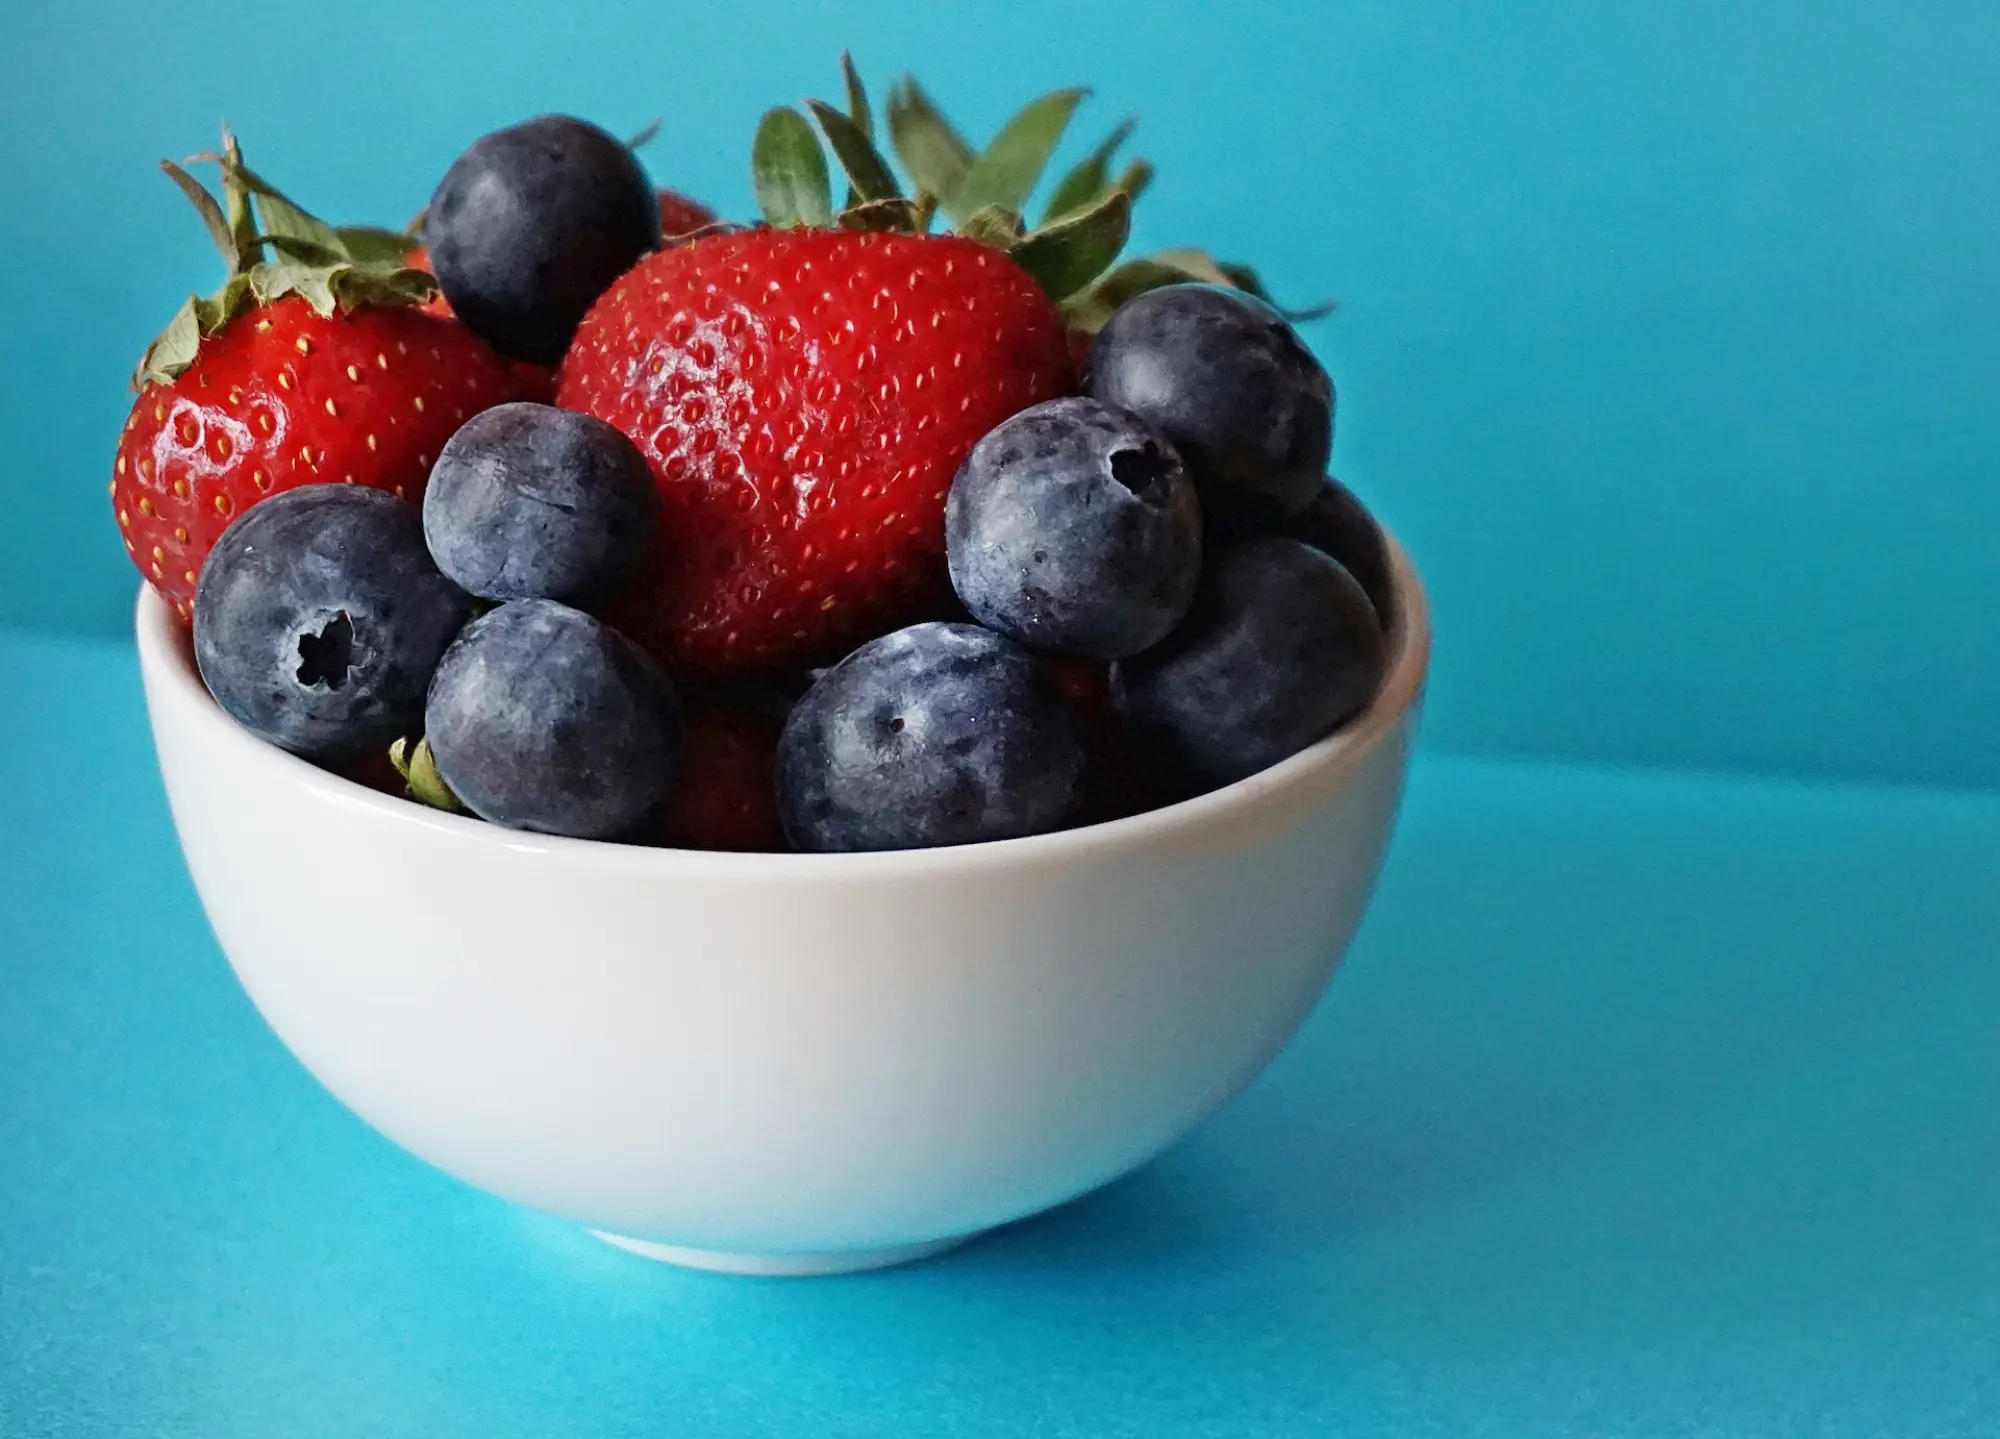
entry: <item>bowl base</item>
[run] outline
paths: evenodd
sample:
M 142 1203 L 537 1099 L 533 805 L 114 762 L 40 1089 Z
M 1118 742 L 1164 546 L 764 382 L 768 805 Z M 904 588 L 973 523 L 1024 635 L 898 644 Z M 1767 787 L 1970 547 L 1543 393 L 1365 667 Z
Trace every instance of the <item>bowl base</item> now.
M 646 1258 L 687 1268 L 718 1273 L 763 1277 L 810 1277 L 862 1272 L 914 1262 L 942 1252 L 963 1243 L 972 1236 L 958 1236 L 902 1246 L 817 1253 L 746 1254 L 681 1247 L 594 1230 L 590 1233 L 611 1245 Z

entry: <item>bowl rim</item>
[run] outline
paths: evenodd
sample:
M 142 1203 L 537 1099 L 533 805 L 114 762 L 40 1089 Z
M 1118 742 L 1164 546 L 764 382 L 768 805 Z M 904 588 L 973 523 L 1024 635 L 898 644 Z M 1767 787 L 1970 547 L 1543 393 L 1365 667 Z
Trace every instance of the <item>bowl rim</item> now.
M 168 702 L 218 738 L 234 776 L 262 776 L 303 789 L 325 803 L 376 814 L 383 822 L 427 829 L 440 841 L 583 861 L 671 878 L 827 880 L 886 879 L 1016 864 L 1056 864 L 1109 848 L 1133 849 L 1192 835 L 1282 802 L 1296 791 L 1316 791 L 1355 769 L 1392 735 L 1423 692 L 1431 651 L 1431 613 L 1422 581 L 1399 542 L 1383 529 L 1396 608 L 1389 630 L 1389 662 L 1375 696 L 1359 715 L 1333 734 L 1273 766 L 1217 790 L 1139 814 L 1040 835 L 938 848 L 838 853 L 702 851 L 553 836 L 509 829 L 379 792 L 270 745 L 230 719 L 206 691 L 185 636 L 165 602 L 150 585 L 141 585 L 135 615 L 137 649 L 152 705 Z

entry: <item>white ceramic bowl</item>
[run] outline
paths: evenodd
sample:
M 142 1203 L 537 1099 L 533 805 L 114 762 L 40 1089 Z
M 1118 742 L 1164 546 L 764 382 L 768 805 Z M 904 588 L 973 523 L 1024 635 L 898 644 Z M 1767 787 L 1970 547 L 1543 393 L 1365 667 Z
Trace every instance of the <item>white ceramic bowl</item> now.
M 1048 836 L 941 850 L 825 856 L 666 851 L 527 835 L 425 809 L 334 777 L 253 738 L 211 702 L 168 608 L 147 590 L 137 612 L 138 648 L 162 772 L 190 869 L 223 949 L 264 1018 L 309 1070 L 357 1114 L 413 1153 L 475 1186 L 578 1222 L 653 1258 L 747 1273 L 826 1273 L 911 1259 L 1098 1187 L 1153 1156 L 1242 1089 L 1291 1037 L 1320 994 L 1364 911 L 1397 811 L 1428 658 L 1429 620 L 1417 577 L 1395 553 L 1401 608 L 1383 691 L 1355 724 L 1298 756 L 1223 791 L 1135 818 Z

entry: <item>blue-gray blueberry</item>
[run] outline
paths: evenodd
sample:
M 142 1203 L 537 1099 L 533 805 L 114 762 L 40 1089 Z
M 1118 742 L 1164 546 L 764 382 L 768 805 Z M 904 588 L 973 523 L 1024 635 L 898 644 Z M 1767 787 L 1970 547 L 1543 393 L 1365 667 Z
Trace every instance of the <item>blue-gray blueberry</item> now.
M 487 409 L 464 423 L 444 446 L 431 472 L 422 507 L 425 536 L 440 569 L 468 592 L 492 602 L 545 597 L 586 608 L 612 599 L 635 579 L 648 556 L 658 523 L 659 504 L 647 460 L 623 433 L 596 417 L 537 403 L 514 402 Z
M 1279 533 L 1304 542 L 1335 559 L 1362 585 L 1386 628 L 1394 619 L 1395 599 L 1387 541 L 1377 521 L 1357 497 L 1339 481 L 1329 475 L 1304 512 L 1280 528 Z
M 469 624 L 438 665 L 425 708 L 425 732 L 438 772 L 455 795 L 478 816 L 509 828 L 582 838 L 615 839 L 636 831 L 671 794 L 678 779 L 683 717 L 674 685 L 656 663 L 615 630 L 581 611 L 551 600 L 529 599 L 504 604 Z
M 1015 838 L 1063 828 L 1076 815 L 1083 793 L 1086 754 L 1080 723 L 1070 703 L 1031 654 L 1002 637 L 975 626 L 932 622 L 910 627 L 867 643 L 819 678 L 794 708 L 779 739 L 776 772 L 779 807 L 787 837 L 801 851 L 846 851 L 909 849 Z
M 1198 487 L 1205 517 L 1212 528 L 1232 533 L 1288 519 L 1309 504 L 1321 481 L 1330 455 L 1335 401 L 1331 380 L 1285 318 L 1271 306 L 1241 291 L 1209 284 L 1175 284 L 1143 293 L 1116 309 L 1095 340 L 1088 359 L 1084 391 L 1103 403 L 1132 412 L 1158 430 L 1178 451 Z
M 1222 786 L 1267 768 L 1324 738 L 1366 706 L 1381 681 L 1387 657 L 1383 629 L 1361 585 L 1339 564 L 1316 549 L 1288 538 L 1255 538 L 1230 545 L 1211 556 L 1187 619 L 1164 643 L 1110 668 L 1111 704 L 1140 774 L 1169 793 L 1187 795 Z
M 281 492 L 253 506 L 225 530 L 200 569 L 193 614 L 194 651 L 203 680 L 223 709 L 253 732 L 288 751 L 322 761 L 356 757 L 420 730 L 427 686 L 440 657 L 472 615 L 473 599 L 439 572 L 426 548 L 416 508 L 379 490 L 327 483 Z
M 1083 397 L 1043 402 L 1014 416 L 980 439 L 956 474 L 945 513 L 950 578 L 960 599 L 978 622 L 1027 646 L 1108 661 L 1143 650 L 1168 635 L 1191 603 L 1202 555 L 1201 514 L 1193 483 L 1172 446 L 1138 418 Z
M 434 192 L 422 222 L 432 272 L 457 318 L 503 354 L 542 365 L 560 361 L 584 313 L 613 282 L 661 240 L 656 193 L 638 160 L 624 143 L 595 125 L 564 115 L 545 115 L 489 134 L 478 140 L 453 163 Z

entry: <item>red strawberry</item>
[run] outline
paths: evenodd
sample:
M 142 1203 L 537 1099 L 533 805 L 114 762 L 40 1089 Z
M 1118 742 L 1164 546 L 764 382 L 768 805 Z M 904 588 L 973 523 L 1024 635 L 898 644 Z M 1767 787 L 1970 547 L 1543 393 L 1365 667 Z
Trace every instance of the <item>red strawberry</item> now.
M 678 238 L 706 228 L 717 223 L 718 216 L 703 203 L 671 190 L 661 189 L 658 193 L 663 242 L 670 245 Z
M 1084 374 L 1095 339 L 1095 335 L 1085 329 L 1073 327 L 1066 331 L 1066 344 L 1074 372 L 1079 378 Z
M 189 303 L 141 365 L 141 389 L 120 437 L 111 491 L 125 545 L 139 569 L 184 619 L 189 615 L 198 570 L 212 545 L 234 517 L 269 494 L 311 483 L 344 481 L 418 499 L 434 456 L 465 417 L 494 404 L 529 395 L 517 370 L 454 321 L 425 315 L 413 305 L 430 291 L 423 278 L 397 266 L 354 259 L 339 234 L 319 226 L 340 263 L 265 262 L 251 267 L 257 246 L 250 218 L 232 227 L 194 181 L 176 172 L 189 194 L 203 193 L 205 213 L 231 261 L 232 279 L 218 298 Z M 249 216 L 247 176 L 232 141 L 221 158 L 232 215 Z M 286 204 L 301 225 L 319 224 Z
M 656 842 L 674 848 L 760 852 L 778 851 L 788 848 L 778 819 L 773 770 L 778 724 L 761 716 L 702 705 L 690 708 L 683 744 L 681 789 L 662 816 Z
M 1167 803 L 1144 785 L 1133 769 L 1122 734 L 1110 704 L 1107 667 L 1099 663 L 1067 656 L 1046 656 L 1043 667 L 1073 703 L 1082 724 L 1089 757 L 1080 823 L 1093 824 L 1141 813 Z
M 415 243 L 402 259 L 407 267 L 428 274 L 432 274 L 426 247 L 420 243 Z M 443 318 L 455 318 L 454 311 L 439 289 L 419 307 L 425 312 Z
M 1043 668 L 1069 698 L 1088 729 L 1094 732 L 1108 725 L 1108 673 L 1106 665 L 1074 656 L 1050 655 L 1043 659 Z
M 646 257 L 607 292 L 584 320 L 561 371 L 557 402 L 603 417 L 630 435 L 651 460 L 663 503 L 659 559 L 613 620 L 666 661 L 692 674 L 722 675 L 803 666 L 921 614 L 945 592 L 943 506 L 952 475 L 974 442 L 1009 414 L 1067 391 L 1071 373 L 1061 317 L 1035 281 L 1000 252 L 966 238 L 796 228 L 716 235 Z

